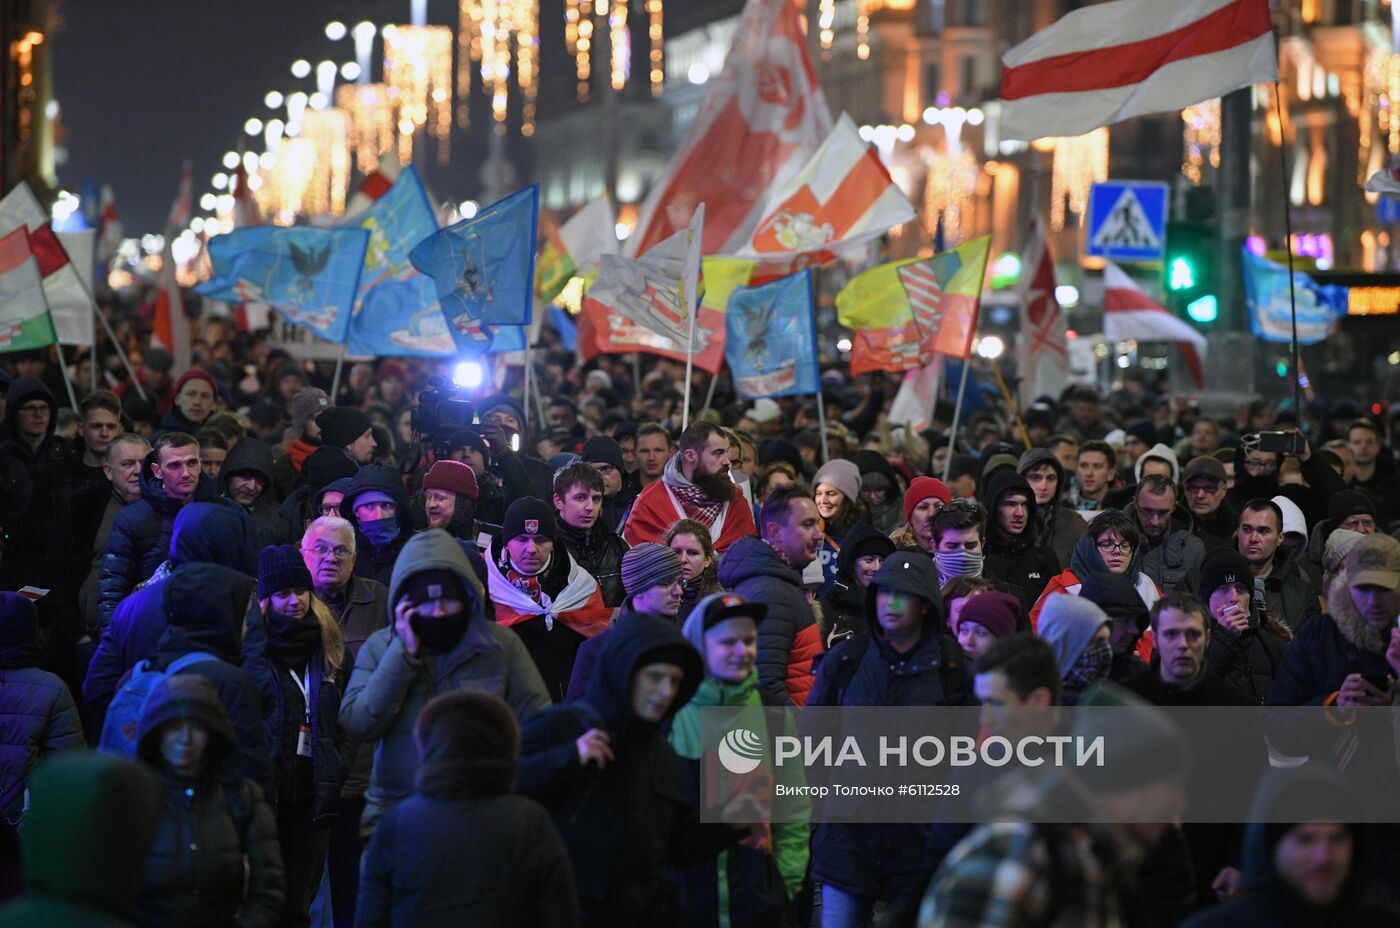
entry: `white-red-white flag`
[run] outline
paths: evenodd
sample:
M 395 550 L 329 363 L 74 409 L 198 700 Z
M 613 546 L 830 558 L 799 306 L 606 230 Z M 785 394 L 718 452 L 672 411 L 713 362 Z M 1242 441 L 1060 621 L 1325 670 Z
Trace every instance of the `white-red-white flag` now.
M 1047 394 L 1058 399 L 1067 382 L 1069 369 L 1066 318 L 1056 298 L 1053 258 L 1048 248 L 1043 223 L 1035 218 L 1023 254 L 1022 274 L 1019 287 L 1021 300 L 1020 335 L 1018 346 L 1019 391 L 1022 408 L 1028 407 L 1036 397 Z
M 1268 0 L 1118 0 L 1077 9 L 1008 51 L 1002 58 L 1000 137 L 1025 141 L 1050 136 L 1076 136 L 1134 116 L 1180 109 L 1253 84 L 1277 80 L 1278 68 Z
M 101 189 L 99 205 L 100 211 L 98 225 L 98 259 L 104 269 L 115 256 L 124 237 L 124 230 L 115 206 L 114 196 L 110 185 L 104 183 Z
M 1175 342 L 1198 388 L 1204 385 L 1202 365 L 1207 343 L 1203 335 L 1147 295 L 1136 282 L 1110 260 L 1104 267 L 1104 335 L 1113 340 L 1165 341 Z
M 843 113 L 822 145 L 790 181 L 774 189 L 764 204 L 762 217 L 749 242 L 739 252 L 740 257 L 756 257 L 765 261 L 791 258 L 864 242 L 916 217 L 916 211 L 891 178 L 875 149 L 863 140 L 850 116 Z
M 643 203 L 635 230 L 626 243 L 626 254 L 636 257 L 685 227 L 702 201 L 707 208 L 703 253 L 733 255 L 753 238 L 770 191 L 796 174 L 829 135 L 833 123 L 800 25 L 798 4 L 792 0 L 747 0 L 721 72 L 713 81 L 683 143 Z
M 176 374 L 182 373 L 192 365 L 192 339 L 188 317 L 185 311 L 183 298 L 176 276 L 176 264 L 173 252 L 173 242 L 189 225 L 192 207 L 192 164 L 187 160 L 183 165 L 176 197 L 167 218 L 160 285 L 156 295 L 152 340 L 169 350 L 174 358 Z
M 351 218 L 366 209 L 388 192 L 401 172 L 402 166 L 395 151 L 391 150 L 380 156 L 378 168 L 366 175 L 346 205 L 344 215 Z

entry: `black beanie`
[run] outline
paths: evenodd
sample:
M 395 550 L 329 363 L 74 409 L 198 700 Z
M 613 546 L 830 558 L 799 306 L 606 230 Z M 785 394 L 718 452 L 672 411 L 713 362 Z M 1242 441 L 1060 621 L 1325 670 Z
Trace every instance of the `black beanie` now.
M 400 595 L 408 598 L 412 604 L 416 606 L 437 599 L 455 599 L 465 604 L 469 599 L 464 585 L 460 577 L 450 570 L 435 568 L 410 575 L 398 587 Z
M 1376 512 L 1374 505 L 1364 493 L 1354 490 L 1347 490 L 1335 494 L 1331 497 L 1328 507 L 1328 517 L 1334 530 L 1341 522 L 1352 516 L 1363 514 L 1375 516 Z
M 610 437 L 603 435 L 598 435 L 589 439 L 584 443 L 580 456 L 581 460 L 589 464 L 606 463 L 611 465 L 620 472 L 625 470 L 621 446 L 617 441 Z
M 320 429 L 323 443 L 328 446 L 346 448 L 372 428 L 372 422 L 364 412 L 354 408 L 337 406 L 324 411 L 316 417 L 316 423 Z
M 466 796 L 488 796 L 509 792 L 516 778 L 520 736 L 519 727 L 510 708 L 499 697 L 469 690 L 456 690 L 433 698 L 420 712 L 413 729 L 419 762 L 415 774 L 415 786 L 420 793 L 431 798 L 448 799 Z
M 305 564 L 300 552 L 294 545 L 270 545 L 262 549 L 259 559 L 258 584 L 258 595 L 260 599 L 269 597 L 278 591 L 296 588 L 311 589 L 313 585 L 311 575 Z
M 1254 585 L 1254 576 L 1248 560 L 1236 550 L 1222 547 L 1212 549 L 1207 553 L 1200 566 L 1197 588 L 1198 598 L 1204 603 L 1208 603 L 1211 594 L 1226 584 L 1243 583 L 1253 591 Z
M 557 537 L 557 525 L 553 507 L 540 499 L 532 497 L 521 497 L 511 504 L 507 511 L 502 525 L 501 536 L 503 545 L 520 535 L 536 535 L 553 542 Z

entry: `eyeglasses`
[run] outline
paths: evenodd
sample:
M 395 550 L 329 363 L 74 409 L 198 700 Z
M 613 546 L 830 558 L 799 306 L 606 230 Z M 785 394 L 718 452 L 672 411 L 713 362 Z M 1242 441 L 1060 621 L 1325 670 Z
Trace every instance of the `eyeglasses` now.
M 1278 464 L 1272 460 L 1247 460 L 1244 461 L 1244 467 L 1249 473 L 1258 475 L 1276 472 Z
M 40 402 L 39 404 L 27 405 L 20 407 L 16 410 L 17 414 L 35 417 L 46 416 L 50 413 L 49 405 Z
M 1095 543 L 1098 550 L 1103 553 L 1111 553 L 1116 551 L 1120 551 L 1126 553 L 1132 551 L 1132 545 L 1125 541 L 1100 540 Z
M 965 499 L 957 499 L 942 505 L 938 510 L 939 513 L 954 512 L 966 512 L 976 515 L 980 515 L 982 511 L 980 504 L 973 500 Z
M 337 546 L 330 548 L 323 545 L 318 545 L 311 548 L 300 548 L 303 553 L 312 555 L 319 560 L 324 560 L 329 557 L 336 561 L 344 561 L 355 554 L 352 550 L 343 546 Z

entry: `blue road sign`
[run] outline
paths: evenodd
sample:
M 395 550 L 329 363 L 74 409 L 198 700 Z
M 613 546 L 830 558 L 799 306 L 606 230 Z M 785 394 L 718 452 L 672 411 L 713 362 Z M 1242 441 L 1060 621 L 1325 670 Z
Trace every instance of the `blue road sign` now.
M 1089 195 L 1085 253 L 1118 261 L 1133 262 L 1155 262 L 1163 259 L 1165 248 L 1165 233 L 1169 201 L 1169 190 L 1166 182 L 1110 181 L 1093 185 Z

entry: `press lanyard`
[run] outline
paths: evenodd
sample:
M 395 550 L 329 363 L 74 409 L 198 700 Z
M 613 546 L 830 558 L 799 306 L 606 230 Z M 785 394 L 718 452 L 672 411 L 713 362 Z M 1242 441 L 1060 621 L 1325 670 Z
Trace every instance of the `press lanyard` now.
M 312 731 L 309 692 L 308 682 L 309 684 L 310 669 L 308 665 L 305 672 L 305 677 L 299 677 L 292 669 L 287 671 L 303 697 L 304 713 L 303 723 L 299 726 L 296 753 L 300 756 L 311 757 L 311 735 Z

